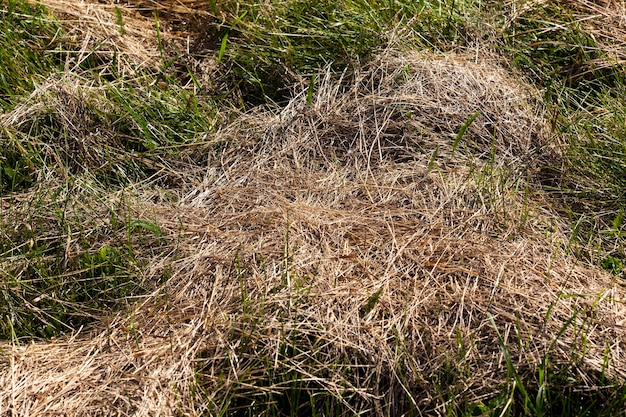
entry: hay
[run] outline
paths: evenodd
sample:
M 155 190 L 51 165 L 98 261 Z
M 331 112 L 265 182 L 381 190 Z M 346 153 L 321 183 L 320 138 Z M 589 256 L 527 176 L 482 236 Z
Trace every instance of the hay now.
M 64 25 L 63 41 L 76 44 L 76 51 L 61 51 L 65 56 L 65 71 L 78 72 L 85 66 L 98 69 L 105 75 L 113 70 L 119 76 L 133 77 L 137 70 L 148 69 L 159 70 L 162 63 L 163 54 L 159 47 L 155 22 L 145 18 L 131 8 L 113 4 L 104 4 L 99 2 L 79 1 L 47 0 L 41 3 Z M 167 41 L 173 41 L 175 36 L 169 32 L 161 30 L 160 36 Z
M 428 413 L 445 414 L 447 398 L 437 389 L 444 386 L 456 401 L 489 400 L 505 388 L 510 377 L 496 327 L 518 372 L 531 376 L 545 357 L 591 387 L 597 374 L 625 378 L 623 288 L 604 272 L 581 263 L 566 254 L 567 231 L 533 185 L 542 160 L 559 157 L 549 144 L 541 108 L 530 91 L 491 62 L 475 62 L 461 55 L 440 56 L 386 52 L 362 69 L 352 81 L 327 77 L 319 82 L 310 105 L 304 92 L 280 112 L 258 111 L 243 116 L 206 142 L 225 144 L 207 150 L 210 156 L 203 183 L 175 205 L 140 203 L 144 210 L 155 214 L 165 234 L 176 238 L 182 258 L 163 258 L 148 274 L 157 277 L 166 266 L 173 271 L 167 285 L 136 302 L 135 306 L 72 336 L 23 346 L 4 342 L 0 372 L 0 414 L 11 411 L 20 415 L 197 415 L 216 412 L 229 398 L 249 400 L 263 392 L 278 396 L 291 386 L 285 382 L 294 372 L 304 390 L 334 394 L 354 410 L 398 413 L 413 405 Z M 460 127 L 477 111 L 478 115 L 453 151 Z

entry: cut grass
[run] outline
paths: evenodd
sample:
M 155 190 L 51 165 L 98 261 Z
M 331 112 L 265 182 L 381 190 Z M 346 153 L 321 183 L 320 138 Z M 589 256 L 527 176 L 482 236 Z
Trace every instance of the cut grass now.
M 310 399 L 319 394 L 339 415 L 349 415 L 357 410 L 366 414 L 417 415 L 421 412 L 472 415 L 476 413 L 503 415 L 567 413 L 582 408 L 602 416 L 621 411 L 622 384 L 604 373 L 610 365 L 590 373 L 582 370 L 590 357 L 592 312 L 613 307 L 570 287 L 578 274 L 561 263 L 563 237 L 558 220 L 543 215 L 535 199 L 542 193 L 523 191 L 534 182 L 515 147 L 524 146 L 528 124 L 507 126 L 507 120 L 534 119 L 531 105 L 505 105 L 507 97 L 524 98 L 523 89 L 509 95 L 507 81 L 482 65 L 473 66 L 459 57 L 443 63 L 431 58 L 384 55 L 356 78 L 354 89 L 339 94 L 332 80 L 320 85 L 313 102 L 303 94 L 269 124 L 258 114 L 241 124 L 258 123 L 260 132 L 245 168 L 228 163 L 226 177 L 251 182 L 257 186 L 218 193 L 225 208 L 251 211 L 240 231 L 262 230 L 265 239 L 246 242 L 263 255 L 265 266 L 272 261 L 271 251 L 262 247 L 274 247 L 274 265 L 284 265 L 286 258 L 296 274 L 312 276 L 303 302 L 293 284 L 285 286 L 284 269 L 272 270 L 253 261 L 237 263 L 221 281 L 235 281 L 241 270 L 247 271 L 246 303 L 260 308 L 234 323 L 234 339 L 242 342 L 232 354 L 220 353 L 220 345 L 209 341 L 199 378 L 211 414 L 233 408 L 244 414 L 290 415 L 299 411 L 324 414 L 324 408 Z M 465 131 L 472 131 L 471 147 L 459 145 L 453 157 L 452 151 L 458 134 L 441 126 L 463 126 L 473 100 L 471 93 L 488 95 L 499 106 L 489 119 L 476 119 Z M 280 223 L 267 213 L 275 199 L 289 225 L 290 252 L 276 247 L 281 238 L 267 239 L 267 234 Z M 422 115 L 402 120 L 403 132 L 422 131 L 421 135 L 400 136 L 393 104 L 400 102 L 404 113 Z M 497 121 L 498 130 L 508 130 L 509 146 L 491 139 L 489 121 Z M 589 381 L 605 381 L 606 390 L 587 387 L 589 394 L 569 398 Z M 280 173 L 306 172 L 295 191 Z M 475 245 L 484 236 L 497 236 L 497 242 L 483 253 Z M 554 252 L 528 258 L 531 242 Z M 294 336 L 294 355 L 284 355 L 285 334 Z M 534 141 L 535 163 L 551 150 Z M 434 149 L 442 150 L 436 166 L 425 176 Z M 420 232 L 418 227 L 453 228 L 457 231 Z M 492 324 L 484 312 L 503 307 Z M 317 253 L 326 250 L 321 267 L 313 269 Z M 605 364 L 611 363 L 603 344 L 599 352 Z M 458 241 L 464 233 L 474 233 L 464 245 Z M 485 285 L 486 294 L 467 297 Z M 485 266 L 489 255 L 501 260 Z M 517 288 L 532 285 L 532 295 Z M 485 376 L 484 361 L 494 366 Z M 232 140 L 240 140 L 241 131 L 234 130 Z M 409 67 L 411 77 L 398 78 Z M 351 339 L 355 331 L 369 336 Z M 501 117 L 514 109 L 523 113 Z M 201 199 L 209 206 L 215 204 L 211 198 Z M 228 182 L 214 185 L 230 189 Z M 539 335 L 547 328 L 548 340 Z M 424 109 L 440 109 L 426 115 Z M 515 293 L 507 302 L 499 300 Z M 354 267 L 337 264 L 354 262 Z M 525 247 L 515 254 L 516 245 Z M 495 278 L 493 286 L 484 281 Z
M 426 2 L 305 2 L 294 0 L 266 3 L 162 1 L 144 19 L 119 5 L 47 1 L 63 21 L 64 42 L 47 43 L 42 57 L 65 56 L 65 69 L 39 64 L 35 56 L 17 55 L 17 59 L 30 59 L 47 81 L 10 85 L 1 121 L 0 268 L 0 336 L 11 341 L 2 347 L 0 405 L 27 413 L 245 415 L 616 415 L 624 412 L 623 291 L 616 278 L 579 260 L 587 259 L 618 276 L 624 263 L 624 100 L 619 56 L 594 18 L 581 19 L 588 2 L 519 3 L 447 1 Z M 196 8 L 205 27 L 185 42 L 168 31 L 168 24 L 184 29 L 185 14 Z M 543 89 L 544 97 L 518 80 L 520 72 Z M 19 2 L 10 2 L 26 16 L 44 15 Z M 44 25 L 3 39 L 28 39 Z M 507 71 L 496 46 L 519 72 Z M 479 22 L 506 20 L 484 29 Z

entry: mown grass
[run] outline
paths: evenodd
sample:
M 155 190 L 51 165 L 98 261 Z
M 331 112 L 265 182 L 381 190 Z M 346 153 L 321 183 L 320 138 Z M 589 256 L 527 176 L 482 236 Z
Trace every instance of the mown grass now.
M 286 102 L 294 83 L 307 83 L 324 68 L 349 76 L 351 68 L 366 62 L 371 53 L 393 41 L 411 47 L 445 52 L 469 47 L 488 31 L 492 48 L 500 50 L 513 66 L 543 89 L 555 135 L 562 145 L 563 161 L 545 171 L 553 173 L 543 184 L 572 223 L 571 249 L 618 276 L 623 273 L 625 260 L 626 154 L 626 85 L 623 66 L 616 64 L 594 68 L 595 61 L 609 60 L 566 2 L 547 3 L 507 23 L 490 17 L 507 12 L 502 6 L 462 1 L 309 1 L 291 0 L 268 3 L 212 2 L 208 10 L 213 16 L 206 34 L 219 61 L 219 76 L 228 87 L 220 97 L 198 97 L 182 86 L 182 79 L 146 70 L 131 80 L 118 77 L 113 69 L 102 78 L 102 62 L 84 64 L 76 78 L 63 78 L 59 51 L 76 47 L 64 41 L 63 28 L 41 8 L 19 1 L 2 2 L 0 17 L 0 104 L 5 113 L 30 100 L 43 104 L 0 131 L 1 210 L 0 217 L 0 337 L 17 341 L 72 332 L 114 309 L 120 309 L 167 277 L 163 271 L 150 275 L 148 263 L 174 247 L 162 233 L 158 221 L 133 207 L 146 189 L 172 190 L 171 199 L 205 161 L 202 151 L 207 135 L 218 127 L 218 102 L 227 109 Z M 547 355 L 537 375 L 508 365 L 510 385 L 493 387 L 494 395 L 486 400 L 463 398 L 463 380 L 468 371 L 451 359 L 433 379 L 446 415 L 609 415 L 623 410 L 626 388 L 607 378 L 600 388 L 581 393 L 576 388 L 587 381 L 571 380 L 571 370 L 577 363 L 553 364 Z M 314 333 L 285 332 L 280 361 L 245 346 L 246 339 L 262 339 L 253 325 L 264 313 L 249 307 L 247 334 L 231 335 L 244 343 L 240 353 L 252 372 L 265 368 L 267 375 L 241 375 L 241 383 L 210 409 L 217 414 L 252 415 L 352 415 L 364 403 L 326 391 L 297 369 L 305 358 L 310 367 L 324 362 L 323 351 L 299 352 L 299 338 L 316 338 Z M 419 415 L 419 410 L 399 387 L 385 387 L 398 390 L 390 396 L 389 409 L 363 411 Z M 358 364 L 334 363 L 333 373 L 359 372 Z M 198 368 L 198 398 L 205 402 L 203 367 Z M 478 24 L 489 20 L 495 25 L 486 31 Z M 500 339 L 503 357 L 507 356 L 507 345 Z M 46 77 L 57 81 L 45 88 Z M 398 373 L 406 366 L 398 358 Z M 376 381 L 382 388 L 390 381 Z M 280 392 L 268 387 L 283 386 Z M 278 361 L 283 367 L 271 368 Z

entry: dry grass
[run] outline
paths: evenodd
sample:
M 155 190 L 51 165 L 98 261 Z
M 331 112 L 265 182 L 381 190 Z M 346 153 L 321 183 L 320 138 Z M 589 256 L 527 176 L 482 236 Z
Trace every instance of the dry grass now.
M 334 394 L 346 407 L 381 415 L 399 413 L 414 405 L 428 414 L 445 414 L 450 403 L 496 398 L 510 381 L 505 352 L 497 339 L 500 332 L 516 371 L 529 376 L 537 372 L 545 358 L 577 381 L 579 387 L 592 389 L 601 374 L 624 380 L 624 287 L 602 271 L 581 263 L 567 253 L 568 231 L 538 189 L 544 163 L 559 160 L 537 94 L 500 68 L 496 57 L 449 54 L 445 56 L 389 51 L 380 54 L 351 78 L 339 79 L 329 74 L 318 81 L 310 104 L 305 90 L 280 111 L 259 110 L 244 115 L 205 140 L 209 161 L 205 172 L 179 174 L 181 200 L 167 204 L 139 184 L 131 205 L 137 217 L 155 217 L 166 237 L 178 247 L 169 254 L 150 258 L 150 248 L 141 254 L 151 261 L 145 280 L 156 281 L 169 269 L 172 278 L 151 294 L 128 300 L 129 309 L 101 319 L 88 329 L 50 341 L 26 344 L 3 342 L 0 365 L 0 415 L 187 415 L 216 414 L 231 400 L 265 402 L 293 389 L 293 381 L 304 391 Z M 162 59 L 152 22 L 123 8 L 126 34 L 118 36 L 113 5 L 54 1 L 47 6 L 73 24 L 80 53 L 67 61 L 69 72 L 92 53 L 110 64 L 113 53 L 125 53 L 126 73 L 144 66 L 158 68 Z M 80 105 L 98 93 L 70 76 L 41 85 L 28 100 L 0 119 L 8 129 L 20 130 L 48 108 L 75 143 L 68 150 L 78 166 L 96 169 L 109 139 L 102 131 L 81 138 L 92 118 Z M 477 114 L 462 137 L 457 133 Z
M 623 19 L 626 14 L 626 6 L 624 2 L 613 0 L 561 0 L 555 3 L 563 5 L 572 15 L 572 27 L 579 27 L 592 36 L 595 46 L 587 49 L 583 46 L 582 53 L 592 53 L 601 52 L 602 56 L 586 63 L 586 67 L 576 75 L 581 76 L 597 70 L 614 69 L 626 63 L 626 24 Z M 507 21 L 511 22 L 525 16 L 532 16 L 534 11 L 550 4 L 547 0 L 523 0 L 510 2 L 510 12 L 507 16 Z M 565 27 L 547 22 L 542 22 L 545 26 L 544 31 L 561 31 Z M 533 48 L 547 46 L 538 42 L 529 46 Z M 581 47 L 579 45 L 569 45 L 561 43 L 557 46 Z M 555 46 L 559 43 L 555 41 Z
M 158 69 L 162 62 L 163 54 L 158 40 L 155 20 L 147 18 L 131 7 L 111 3 L 84 1 L 71 1 L 56 0 L 40 2 L 63 23 L 66 31 L 64 35 L 67 40 L 73 40 L 76 44 L 76 49 L 73 54 L 68 54 L 65 66 L 66 71 L 76 72 L 85 66 L 92 68 L 100 65 L 103 72 L 117 71 L 118 75 L 132 78 L 136 71 L 146 68 Z M 173 42 L 176 36 L 166 31 L 161 31 L 164 41 Z M 111 68 L 110 62 L 115 63 L 115 68 Z
M 309 105 L 304 91 L 280 112 L 259 111 L 244 115 L 206 142 L 229 144 L 224 148 L 207 148 L 210 158 L 202 183 L 175 204 L 137 202 L 137 207 L 156 216 L 164 233 L 175 240 L 183 257 L 155 260 L 149 275 L 157 277 L 167 267 L 173 271 L 167 285 L 138 300 L 126 311 L 102 320 L 89 329 L 57 340 L 27 344 L 4 343 L 0 377 L 0 413 L 19 415 L 195 415 L 217 413 L 229 399 L 267 400 L 262 394 L 278 396 L 290 389 L 290 377 L 311 392 L 326 392 L 343 399 L 347 408 L 396 413 L 414 405 L 429 413 L 445 414 L 448 402 L 495 398 L 511 378 L 491 317 L 510 352 L 512 363 L 519 373 L 534 374 L 547 356 L 553 364 L 566 364 L 572 376 L 591 388 L 598 373 L 624 379 L 623 288 L 603 271 L 580 263 L 566 253 L 566 230 L 535 188 L 542 162 L 559 157 L 551 145 L 541 107 L 530 88 L 509 77 L 493 60 L 456 55 L 441 56 L 384 52 L 349 81 L 328 76 L 319 82 Z M 458 142 L 458 130 L 475 112 L 481 112 Z M 146 46 L 136 57 L 146 63 L 156 51 Z M 78 7 L 96 6 L 67 4 L 66 14 Z

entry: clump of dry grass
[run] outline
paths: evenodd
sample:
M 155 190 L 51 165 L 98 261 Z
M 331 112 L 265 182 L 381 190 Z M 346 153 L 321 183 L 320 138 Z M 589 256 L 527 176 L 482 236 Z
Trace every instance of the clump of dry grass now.
M 346 100 L 362 101 L 361 95 L 368 93 L 371 98 L 353 112 L 337 113 L 331 122 L 332 127 L 351 140 L 342 147 L 349 150 L 356 146 L 360 151 L 367 147 L 373 159 L 403 162 L 416 159 L 416 150 L 429 155 L 438 148 L 438 155 L 446 159 L 457 149 L 466 156 L 484 160 L 497 158 L 497 162 L 505 162 L 527 168 L 530 161 L 536 167 L 540 164 L 538 157 L 558 158 L 558 154 L 547 139 L 548 133 L 543 116 L 543 110 L 537 95 L 510 77 L 503 69 L 499 69 L 497 58 L 482 54 L 479 60 L 473 57 L 450 54 L 425 60 L 416 55 L 403 57 L 392 53 L 381 56 L 357 76 L 357 88 L 352 97 L 347 95 Z M 317 105 L 327 105 L 336 99 L 335 87 L 330 87 L 324 98 Z M 370 143 L 368 137 L 374 137 L 374 142 Z M 353 117 L 358 114 L 358 124 Z M 487 62 L 495 66 L 488 68 Z
M 171 75 L 186 79 L 185 87 L 198 93 L 197 87 L 207 91 L 220 90 L 215 84 L 218 71 L 214 55 L 196 55 L 202 44 L 208 42 L 204 33 L 209 16 L 207 2 L 190 0 L 164 1 L 133 1 L 123 2 L 103 1 L 97 2 L 87 1 L 79 2 L 59 0 L 44 0 L 43 4 L 63 25 L 65 32 L 59 35 L 65 43 L 75 45 L 75 49 L 59 51 L 65 56 L 65 71 L 80 73 L 84 69 L 94 70 L 105 78 L 123 78 L 129 81 L 142 76 L 141 72 L 146 70 L 155 74 L 154 82 L 167 88 Z M 187 72 L 193 67 L 193 77 Z
M 171 51 L 165 51 L 166 45 L 173 45 L 179 40 L 179 36 L 163 27 L 157 18 L 149 19 L 140 14 L 135 4 L 122 5 L 117 2 L 106 2 L 46 0 L 41 3 L 64 25 L 65 33 L 60 34 L 63 41 L 69 43 L 73 42 L 77 47 L 73 51 L 60 51 L 66 55 L 65 71 L 76 72 L 86 68 L 98 70 L 106 76 L 113 72 L 116 76 L 132 78 L 140 71 L 146 69 L 160 71 Z
M 513 369 L 531 383 L 544 358 L 582 387 L 591 390 L 599 375 L 626 378 L 622 331 L 624 289 L 602 271 L 580 263 L 566 253 L 566 231 L 534 186 L 535 171 L 543 160 L 559 157 L 550 144 L 541 109 L 531 91 L 489 62 L 476 62 L 467 56 L 385 52 L 349 80 L 327 78 L 319 82 L 309 101 L 304 91 L 280 112 L 258 111 L 243 116 L 206 141 L 228 143 L 226 147 L 208 149 L 209 159 L 203 183 L 175 204 L 143 203 L 158 221 L 164 234 L 177 241 L 177 252 L 152 265 L 155 277 L 168 268 L 172 276 L 164 287 L 137 300 L 132 308 L 70 337 L 23 346 L 4 344 L 0 377 L 0 408 L 21 414 L 132 415 L 214 414 L 238 405 L 258 410 L 290 401 L 294 392 L 299 396 L 291 406 L 307 407 L 330 398 L 347 410 L 396 415 L 415 407 L 425 412 L 444 414 L 449 407 L 506 396 Z M 459 141 L 457 132 L 476 111 L 478 115 Z
M 413 403 L 421 408 L 444 407 L 436 387 L 450 362 L 452 379 L 448 387 L 461 400 L 494 395 L 508 377 L 497 335 L 488 318 L 493 316 L 520 372 L 534 373 L 545 357 L 558 364 L 573 364 L 572 351 L 578 351 L 577 331 L 601 325 L 590 317 L 600 313 L 610 325 L 588 337 L 598 338 L 584 359 L 580 357 L 581 372 L 603 372 L 604 348 L 619 338 L 616 327 L 622 310 L 620 289 L 610 283 L 610 277 L 581 265 L 563 254 L 566 239 L 554 215 L 540 206 L 540 194 L 526 201 L 534 161 L 556 157 L 548 144 L 541 116 L 521 86 L 486 64 L 471 64 L 466 58 L 449 56 L 448 63 L 432 56 L 386 54 L 378 58 L 349 87 L 331 81 L 322 85 L 310 106 L 302 96 L 272 120 L 259 115 L 249 118 L 252 133 L 248 135 L 250 152 L 221 156 L 222 168 L 211 172 L 206 190 L 189 199 L 191 204 L 227 217 L 208 233 L 220 239 L 214 248 L 225 248 L 220 237 L 226 228 L 231 247 L 243 266 L 231 273 L 235 296 L 243 274 L 250 306 L 262 305 L 264 318 L 252 331 L 244 321 L 238 334 L 253 339 L 255 356 L 281 357 L 281 345 L 290 343 L 288 335 L 297 334 L 296 352 L 281 365 L 320 378 L 328 367 L 317 362 L 317 354 L 330 364 L 342 364 L 344 369 L 323 380 L 360 393 L 366 403 L 392 407 L 396 412 Z M 467 154 L 452 153 L 456 127 L 474 110 L 488 115 L 488 122 L 477 118 Z M 209 343 L 210 358 L 221 357 L 219 346 Z M 492 123 L 502 135 L 494 138 L 486 123 Z M 378 385 L 361 391 L 365 381 L 378 381 Z M 220 374 L 209 358 L 209 375 Z M 256 357 L 250 353 L 244 366 L 253 366 Z M 239 126 L 232 135 L 233 141 L 241 141 Z M 607 356 L 621 362 L 619 349 Z M 239 234 L 224 225 L 238 223 Z M 210 391 L 220 389 L 215 379 Z M 621 372 L 618 364 L 611 372 Z

